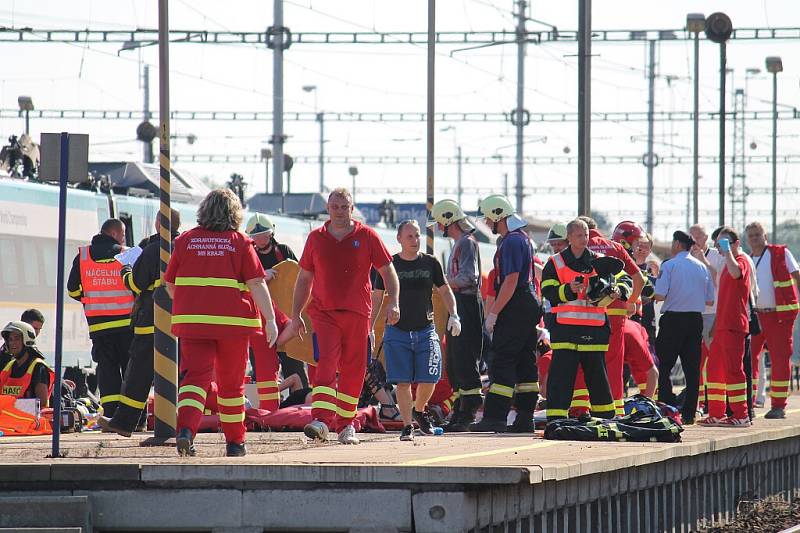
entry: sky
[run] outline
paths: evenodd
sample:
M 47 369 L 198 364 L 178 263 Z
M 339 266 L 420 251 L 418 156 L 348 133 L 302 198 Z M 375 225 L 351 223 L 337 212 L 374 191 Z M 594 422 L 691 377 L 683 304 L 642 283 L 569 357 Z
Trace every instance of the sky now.
M 0 109 L 17 110 L 17 95 L 31 95 L 37 109 L 141 110 L 143 106 L 142 66 L 150 65 L 152 111 L 158 113 L 158 47 L 121 51 L 119 44 L 0 43 L 5 71 L 0 82 Z M 392 44 L 377 45 L 295 44 L 285 53 L 285 111 L 366 112 L 424 112 L 426 108 L 426 45 Z M 170 106 L 177 111 L 272 111 L 272 52 L 263 45 L 175 44 L 170 45 Z M 516 106 L 516 46 L 512 44 L 465 50 L 465 44 L 436 47 L 436 112 L 507 112 Z M 687 12 L 727 12 L 736 28 L 800 27 L 800 3 L 788 0 L 652 1 L 594 0 L 593 29 L 682 29 Z M 284 23 L 294 32 L 426 31 L 426 1 L 391 2 L 376 0 L 285 0 Z M 43 0 L 35 3 L 1 0 L 0 25 L 35 29 L 157 29 L 157 1 Z M 436 124 L 436 155 L 453 156 L 460 145 L 464 159 L 495 156 L 502 164 L 463 164 L 464 205 L 471 210 L 488 190 L 503 192 L 507 178 L 512 194 L 514 185 L 514 127 L 507 123 L 448 122 Z M 644 42 L 593 43 L 592 110 L 646 112 L 648 99 L 647 46 Z M 778 77 L 780 109 L 791 109 L 798 100 L 800 69 L 795 61 L 798 41 L 734 41 L 728 44 L 729 91 L 746 87 L 746 110 L 770 111 L 772 78 L 763 71 L 767 55 L 782 55 L 785 69 Z M 577 112 L 577 46 L 571 43 L 528 45 L 526 59 L 525 108 L 533 112 Z M 330 156 L 396 155 L 425 157 L 425 122 L 334 122 L 325 122 L 325 153 Z M 175 121 L 171 123 L 173 155 L 258 155 L 272 133 L 271 121 Z M 170 27 L 175 30 L 263 31 L 272 23 L 272 1 L 223 2 L 174 0 L 170 3 Z M 528 165 L 524 166 L 525 213 L 540 220 L 566 220 L 576 212 L 577 165 Z M 646 168 L 639 164 L 596 164 L 592 164 L 593 207 L 615 222 L 626 218 L 644 222 L 646 195 L 624 191 L 646 186 Z M 135 139 L 136 121 L 31 119 L 32 134 L 65 131 L 90 134 L 90 160 L 141 160 L 143 147 Z M 655 111 L 692 111 L 693 45 L 679 40 L 657 44 Z M 424 202 L 425 165 L 361 164 L 356 183 L 356 201 L 378 201 L 388 197 L 401 202 Z M 513 0 L 439 0 L 437 10 L 438 31 L 483 31 L 514 30 Z M 692 165 L 661 164 L 655 168 L 655 234 L 660 240 L 688 223 L 686 187 L 691 183 Z M 641 157 L 646 151 L 647 122 L 592 122 L 592 155 Z M 573 122 L 533 122 L 525 128 L 525 156 L 577 155 L 577 125 Z M 182 169 L 221 184 L 234 172 L 244 175 L 251 193 L 265 191 L 265 164 L 259 163 L 178 163 Z M 692 153 L 691 121 L 655 122 L 655 153 L 660 156 L 683 156 L 688 162 Z M 751 164 L 744 169 L 748 188 L 747 217 L 769 220 L 771 165 Z M 719 46 L 702 40 L 700 111 L 718 110 Z M 528 16 L 563 30 L 577 30 L 577 0 L 533 1 Z M 313 122 L 285 122 L 286 152 L 298 156 L 316 156 L 320 147 L 318 125 Z M 717 164 L 701 164 L 701 222 L 714 226 L 717 219 Z M 745 155 L 765 156 L 771 154 L 771 121 L 762 120 L 745 123 Z M 292 170 L 292 192 L 317 191 L 320 171 L 316 163 L 299 164 Z M 797 154 L 798 119 L 779 122 L 778 155 Z M 701 122 L 700 155 L 717 155 L 718 122 Z M 351 186 L 347 164 L 326 164 L 326 186 Z M 438 190 L 452 190 L 456 183 L 456 165 L 442 164 L 434 168 Z M 800 212 L 788 193 L 779 195 L 779 220 L 800 218 Z M 778 187 L 795 187 L 794 164 L 778 165 Z M 21 134 L 23 121 L 17 118 L 0 118 L 0 135 Z M 728 121 L 728 155 L 733 152 L 733 122 Z M 547 30 L 548 26 L 529 20 L 528 31 Z M 758 75 L 745 74 L 751 68 L 762 69 Z M 739 205 L 733 223 L 742 219 Z M 728 184 L 734 169 L 727 167 Z M 437 199 L 455 195 L 437 193 Z

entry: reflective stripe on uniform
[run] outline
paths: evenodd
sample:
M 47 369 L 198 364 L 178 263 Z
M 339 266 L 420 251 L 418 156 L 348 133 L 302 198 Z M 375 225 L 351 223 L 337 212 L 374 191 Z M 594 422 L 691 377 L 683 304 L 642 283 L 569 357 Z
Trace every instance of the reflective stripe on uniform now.
M 324 386 L 314 386 L 312 392 L 314 395 L 318 394 L 325 394 L 336 398 L 336 390 L 330 387 Z
M 88 326 L 89 332 L 94 332 L 103 330 L 130 326 L 131 321 L 129 317 L 125 319 L 117 320 L 105 322 L 94 324 Z
M 86 303 L 83 308 L 87 311 L 122 311 L 129 310 L 132 306 L 128 303 Z
M 618 308 L 607 308 L 606 313 L 610 316 L 622 316 L 627 315 L 627 311 L 626 309 Z
M 146 406 L 144 401 L 138 401 L 124 395 L 120 395 L 119 400 L 117 400 L 121 403 L 137 409 L 142 409 Z
M 794 285 L 794 279 L 790 279 L 786 281 L 774 281 L 773 283 L 774 287 L 790 287 Z
M 340 391 L 337 391 L 336 395 L 337 399 L 349 404 L 356 405 L 358 404 L 358 398 L 348 395 Z
M 101 396 L 100 399 L 100 403 L 103 404 L 113 402 L 119 402 L 120 400 L 121 395 L 117 394 L 113 394 L 111 395 Z
M 137 326 L 135 327 L 134 328 L 134 334 L 137 335 L 141 335 L 154 334 L 154 326 Z
M 800 310 L 800 303 L 794 303 L 796 304 L 777 305 L 776 307 L 776 311 L 779 312 L 791 311 L 796 310 Z
M 614 403 L 610 403 L 612 404 L 605 404 L 591 405 L 591 407 L 592 411 L 599 412 L 603 412 L 614 411 L 615 407 Z
M 200 396 L 204 399 L 208 396 L 205 390 L 197 386 L 193 385 L 181 385 L 178 394 L 188 393 L 192 393 L 196 394 Z
M 568 410 L 564 409 L 557 409 L 550 408 L 546 409 L 546 415 L 548 418 L 558 416 L 567 417 L 568 413 Z
M 356 416 L 357 412 L 357 407 L 354 407 L 350 410 L 346 410 L 342 408 L 338 407 L 336 409 L 337 416 L 338 415 L 343 418 L 353 418 Z
M 242 283 L 235 279 L 229 278 L 203 277 L 176 277 L 175 282 L 176 286 L 212 287 L 220 287 L 233 288 L 243 290 L 246 288 L 246 284 Z
M 218 413 L 220 423 L 239 423 L 244 422 L 245 418 L 245 412 L 240 412 L 242 413 L 232 414 Z
M 313 401 L 311 405 L 312 409 L 322 409 L 331 411 L 336 412 L 337 408 L 335 404 L 325 401 Z
M 544 288 L 550 286 L 559 286 L 561 285 L 559 281 L 555 279 L 547 279 L 542 282 L 541 287 Z
M 172 324 L 196 324 L 219 325 L 224 325 L 261 328 L 261 320 L 258 318 L 249 318 L 213 315 L 193 315 L 174 315 L 172 318 Z
M 540 388 L 538 382 L 525 382 L 523 383 L 519 383 L 514 387 L 514 391 L 520 393 L 535 392 L 539 392 Z
M 81 295 L 82 293 L 82 287 L 80 286 L 74 291 L 68 291 L 68 295 L 71 297 L 77 297 Z
M 84 292 L 84 297 L 89 298 L 107 298 L 130 297 L 130 291 L 126 290 L 111 290 L 109 291 L 90 291 Z
M 479 388 L 473 388 L 475 389 L 470 389 L 466 390 L 460 388 L 458 392 L 460 396 L 479 395 L 481 394 L 481 389 Z
M 261 400 L 275 400 L 280 399 L 280 393 L 278 392 L 273 392 L 271 393 L 259 393 L 258 395 L 258 399 Z
M 489 393 L 491 393 L 502 396 L 510 398 L 513 396 L 514 388 L 495 383 L 492 383 L 489 389 Z
M 179 409 L 182 407 L 193 407 L 204 413 L 204 408 L 205 408 L 204 404 L 194 399 L 190 398 L 185 398 L 180 400 L 177 404 L 177 408 Z
M 789 387 L 791 382 L 790 381 L 786 381 L 770 380 L 770 383 L 771 387 Z
M 581 345 L 573 343 L 565 342 L 560 342 L 556 343 L 552 343 L 550 347 L 554 350 L 560 350 L 558 349 L 568 350 L 572 350 L 582 352 L 587 352 L 591 351 L 604 352 L 608 350 L 608 344 L 585 345 Z
M 274 381 L 258 381 L 256 384 L 258 388 L 262 388 L 275 387 L 279 386 L 277 382 L 273 380 Z
M 218 395 L 217 402 L 219 406 L 234 407 L 241 406 L 245 405 L 246 401 L 244 396 L 240 396 L 231 398 L 225 398 Z

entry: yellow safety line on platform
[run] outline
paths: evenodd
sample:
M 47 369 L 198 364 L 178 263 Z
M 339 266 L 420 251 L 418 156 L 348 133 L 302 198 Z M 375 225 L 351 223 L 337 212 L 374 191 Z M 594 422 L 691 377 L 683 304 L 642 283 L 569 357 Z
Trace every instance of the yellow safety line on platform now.
M 414 460 L 399 464 L 402 466 L 422 466 L 437 463 L 454 461 L 462 459 L 491 456 L 512 452 L 522 451 L 553 446 L 564 441 L 545 441 L 529 445 L 505 448 L 480 452 L 464 454 L 442 456 L 426 459 Z

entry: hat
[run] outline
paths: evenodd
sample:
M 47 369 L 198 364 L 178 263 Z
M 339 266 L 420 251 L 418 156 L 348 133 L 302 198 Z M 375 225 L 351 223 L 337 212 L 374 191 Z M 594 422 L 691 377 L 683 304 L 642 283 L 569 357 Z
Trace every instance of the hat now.
M 552 241 L 567 240 L 567 234 L 566 225 L 562 223 L 555 223 L 550 229 L 547 236 L 547 241 Z
M 673 233 L 673 240 L 678 241 L 687 246 L 691 246 L 695 244 L 695 242 L 691 236 L 683 231 L 678 230 Z

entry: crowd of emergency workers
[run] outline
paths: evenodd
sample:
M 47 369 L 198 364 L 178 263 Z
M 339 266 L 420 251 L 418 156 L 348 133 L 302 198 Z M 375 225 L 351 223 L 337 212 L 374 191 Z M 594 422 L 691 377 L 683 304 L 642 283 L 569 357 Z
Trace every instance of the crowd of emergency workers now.
M 661 263 L 653 254 L 653 239 L 634 221 L 622 221 L 607 238 L 587 215 L 553 225 L 546 238 L 549 257 L 542 261 L 527 231 L 528 225 L 505 196 L 491 195 L 480 202 L 478 215 L 497 238 L 492 271 L 482 272 L 475 224 L 458 203 L 445 199 L 432 206 L 430 225 L 453 243 L 446 265 L 420 249 L 424 231 L 414 219 L 396 225 L 400 252 L 392 256 L 375 230 L 353 218 L 353 197 L 347 189 L 333 189 L 327 203 L 329 220 L 309 234 L 299 259 L 292 306 L 282 312 L 272 300 L 269 285 L 279 279 L 279 264 L 298 260 L 293 250 L 278 241 L 277 229 L 267 214 L 252 214 L 242 233 L 243 207 L 233 191 L 213 190 L 199 206 L 196 226 L 181 233 L 179 212 L 171 212 L 173 249 L 163 280 L 172 302 L 172 332 L 179 340 L 176 444 L 179 455 L 195 456 L 194 439 L 204 414 L 215 412 L 225 436 L 227 456 L 245 456 L 248 363 L 257 388 L 257 408 L 270 413 L 294 405 L 310 405 L 311 420 L 302 430 L 309 439 L 325 441 L 333 431 L 341 444 L 359 444 L 354 420 L 362 406 L 377 405 L 383 425 L 400 431 L 400 441 L 413 441 L 416 436 L 460 432 L 535 433 L 537 414 L 550 422 L 571 417 L 613 418 L 624 415 L 630 382 L 639 393 L 679 409 L 682 425 L 750 427 L 769 352 L 769 419 L 785 418 L 790 385 L 793 327 L 798 311 L 797 285 L 800 279 L 797 262 L 786 246 L 769 243 L 763 225 L 754 221 L 742 230 L 723 225 L 709 234 L 700 224 L 673 233 L 670 258 Z M 127 437 L 145 428 L 147 403 L 154 380 L 154 293 L 160 285 L 161 228 L 139 244 L 142 253 L 130 264 L 123 264 L 126 227 L 120 219 L 108 219 L 90 242 L 75 254 L 67 286 L 69 296 L 83 304 L 91 339 L 103 413 L 100 428 Z M 31 309 L 1 330 L 0 377 L 1 394 L 50 402 L 55 377 L 35 343 L 45 316 Z M 313 325 L 315 364 L 306 365 L 278 347 L 309 334 Z M 678 396 L 672 389 L 677 380 L 685 384 Z M 445 316 L 434 313 L 437 298 Z

